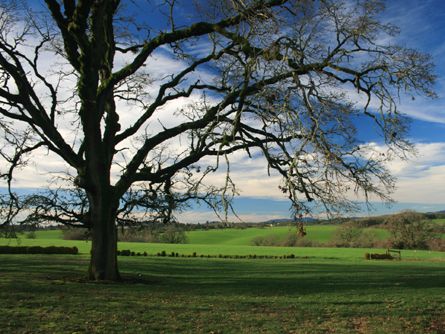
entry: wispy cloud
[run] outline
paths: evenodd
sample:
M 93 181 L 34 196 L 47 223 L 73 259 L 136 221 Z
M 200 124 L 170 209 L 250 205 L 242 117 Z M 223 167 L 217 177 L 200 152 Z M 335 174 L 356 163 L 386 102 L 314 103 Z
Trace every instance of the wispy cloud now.
M 439 99 L 433 101 L 421 99 L 413 101 L 407 100 L 400 105 L 400 111 L 412 118 L 439 124 L 445 124 L 445 86 L 444 82 L 445 66 L 443 59 L 445 52 L 445 43 L 443 39 L 445 16 L 443 1 L 406 1 L 388 2 L 389 6 L 388 20 L 402 28 L 402 33 L 399 40 L 411 47 L 421 47 L 435 57 L 438 67 L 439 82 L 437 87 Z M 409 160 L 395 160 L 388 164 L 390 171 L 398 178 L 397 189 L 394 195 L 394 199 L 401 202 L 445 203 L 445 134 L 443 143 L 432 143 L 427 142 L 415 144 L 419 155 Z M 275 172 L 268 176 L 265 159 L 257 155 L 251 159 L 246 156 L 245 152 L 237 152 L 231 156 L 231 168 L 232 178 L 240 190 L 241 196 L 260 196 L 283 200 L 284 196 L 278 188 L 281 178 Z M 64 172 L 67 166 L 52 154 L 40 149 L 34 156 L 29 167 L 17 173 L 17 187 L 45 187 L 47 179 L 56 173 Z M 193 95 L 189 98 L 173 101 L 155 113 L 149 131 L 154 134 L 163 127 L 175 126 L 185 120 L 176 113 L 186 104 L 198 100 L 199 96 Z M 167 74 L 177 72 L 185 68 L 186 63 L 172 59 L 168 48 L 150 58 L 146 65 L 154 79 L 160 80 Z M 122 102 L 119 106 L 123 128 L 127 127 L 140 111 Z M 215 215 L 211 213 L 188 212 L 181 215 L 185 221 L 193 221 L 198 219 L 201 221 L 217 219 Z M 279 214 L 262 214 L 247 213 L 241 214 L 242 220 L 253 221 L 278 218 Z M 212 80 L 212 73 L 204 70 L 193 73 L 193 80 L 201 79 L 208 82 Z M 224 169 L 209 176 L 209 183 L 221 184 L 224 180 Z M 196 56 L 206 53 L 211 47 L 207 44 L 198 44 L 192 47 Z M 50 70 L 55 60 L 50 57 L 42 58 L 41 70 L 45 72 Z M 73 136 L 67 121 L 61 118 L 60 123 L 65 139 Z M 179 141 L 171 143 L 170 150 L 179 150 L 181 143 Z M 123 66 L 129 59 L 122 58 L 115 63 L 117 68 Z M 430 19 L 433 8 L 440 8 L 434 15 L 434 20 Z M 75 82 L 68 82 L 67 88 L 75 89 Z
M 418 154 L 408 160 L 396 159 L 386 164 L 390 171 L 397 179 L 396 190 L 393 196 L 394 200 L 401 202 L 434 203 L 445 203 L 445 142 L 440 143 L 419 143 L 415 145 Z M 379 148 L 383 151 L 385 147 Z
M 288 218 L 285 212 L 281 213 L 264 213 L 260 214 L 252 213 L 240 213 L 235 216 L 231 213 L 228 217 L 228 221 L 233 222 L 240 222 L 238 221 L 247 222 L 261 222 L 276 219 Z M 204 223 L 207 221 L 219 221 L 220 219 L 216 214 L 210 211 L 204 212 L 196 212 L 188 211 L 178 215 L 178 220 L 185 223 Z

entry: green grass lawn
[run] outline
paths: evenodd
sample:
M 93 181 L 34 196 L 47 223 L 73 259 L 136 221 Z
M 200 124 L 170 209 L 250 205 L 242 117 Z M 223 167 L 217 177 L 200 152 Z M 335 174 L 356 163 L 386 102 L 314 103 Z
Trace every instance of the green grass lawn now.
M 341 259 L 252 260 L 140 257 L 120 258 L 121 271 L 126 278 L 133 280 L 120 284 L 101 284 L 84 281 L 88 258 L 83 255 L 0 255 L 0 320 L 2 333 L 395 333 L 442 333 L 445 326 L 445 262 L 425 261 L 418 262 L 406 261 L 396 262 Z
M 438 224 L 445 225 L 445 219 L 433 219 L 432 222 L 436 224 Z
M 445 253 L 425 251 L 402 251 L 402 261 L 365 261 L 365 252 L 381 252 L 385 250 L 328 248 L 264 247 L 250 245 L 253 237 L 275 233 L 284 235 L 289 232 L 289 227 L 249 229 L 231 229 L 189 232 L 189 244 L 160 244 L 121 242 L 117 248 L 153 254 L 163 251 L 190 255 L 196 252 L 199 258 L 141 257 L 119 257 L 120 270 L 126 281 L 119 284 L 102 284 L 85 281 L 91 242 L 63 240 L 60 231 L 37 231 L 35 240 L 23 237 L 18 240 L 0 239 L 0 245 L 77 246 L 82 255 L 0 255 L 0 333 L 396 333 L 442 333 L 445 326 Z M 200 255 L 296 255 L 298 259 L 234 259 L 200 258 Z M 329 240 L 335 230 L 335 226 L 308 226 L 309 235 L 317 240 Z
M 234 228 L 207 230 L 186 231 L 187 239 L 189 244 L 236 245 L 243 245 L 247 246 L 252 245 L 252 241 L 257 237 L 263 237 L 273 235 L 284 238 L 288 233 L 296 233 L 296 228 L 293 226 L 274 226 L 276 227 L 253 228 Z M 311 225 L 306 227 L 307 234 L 306 238 L 309 240 L 324 243 L 331 241 L 338 227 L 333 225 Z M 43 231 L 35 231 L 36 239 L 54 240 L 62 239 L 63 235 L 61 230 L 47 230 Z M 373 231 L 377 238 L 382 240 L 389 237 L 389 233 L 386 229 L 372 228 L 366 229 Z M 27 239 L 25 233 L 20 239 Z
M 193 244 L 209 244 L 242 245 L 252 245 L 252 241 L 257 237 L 263 237 L 271 235 L 274 235 L 278 237 L 283 237 L 290 233 L 296 233 L 296 228 L 293 226 L 274 226 L 276 227 L 253 228 L 240 229 L 238 228 L 191 231 L 187 232 L 188 243 Z M 311 241 L 315 241 L 321 243 L 326 243 L 331 241 L 338 227 L 333 225 L 310 225 L 305 227 L 307 232 L 306 238 Z M 379 228 L 366 228 L 363 230 L 368 230 L 373 231 L 377 238 L 381 240 L 388 238 L 390 234 L 387 230 Z
M 315 247 L 275 247 L 221 244 L 173 244 L 151 243 L 123 242 L 118 242 L 118 250 L 128 249 L 132 251 L 141 253 L 146 252 L 151 255 L 164 251 L 168 253 L 175 252 L 186 255 L 190 255 L 194 253 L 198 255 L 210 255 L 214 256 L 223 255 L 263 255 L 280 256 L 293 254 L 298 257 L 305 257 L 325 259 L 336 259 L 361 260 L 366 252 L 384 252 L 384 250 L 355 248 L 337 248 Z M 89 254 L 91 244 L 89 241 L 54 239 L 28 239 L 24 238 L 16 239 L 0 239 L 0 245 L 42 246 L 64 246 L 71 247 L 76 246 L 81 254 Z M 418 260 L 427 259 L 440 261 L 445 259 L 445 253 L 429 251 L 403 250 L 402 255 L 403 259 L 410 260 Z
M 39 231 L 35 231 L 35 237 L 38 239 L 63 239 L 63 235 L 62 230 L 37 230 Z M 26 233 L 24 237 L 26 238 Z
M 284 226 L 279 226 L 277 227 L 251 228 L 241 229 L 237 228 L 193 231 L 187 232 L 188 242 L 192 244 L 215 244 L 238 245 L 251 245 L 254 238 L 259 237 L 263 237 L 271 235 L 275 235 L 279 237 L 283 237 L 290 233 L 296 233 L 296 227 Z M 312 241 L 325 242 L 330 241 L 337 227 L 335 226 L 306 226 L 307 238 Z

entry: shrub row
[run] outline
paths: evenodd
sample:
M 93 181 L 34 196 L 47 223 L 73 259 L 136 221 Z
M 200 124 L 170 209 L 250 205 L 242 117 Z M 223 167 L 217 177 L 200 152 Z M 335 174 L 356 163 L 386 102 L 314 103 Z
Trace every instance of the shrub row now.
M 182 244 L 187 243 L 187 237 L 184 230 L 175 225 L 169 225 L 156 228 L 157 229 L 137 228 L 132 228 L 118 229 L 118 241 L 131 242 L 167 243 L 178 244 Z M 70 228 L 66 229 L 63 229 L 63 238 L 66 240 L 91 240 L 91 235 L 90 231 L 84 228 Z
M 72 254 L 74 255 L 79 253 L 77 247 L 65 247 L 59 246 L 61 247 L 53 246 L 46 247 L 36 246 L 0 246 L 0 254 Z
M 162 251 L 155 254 L 155 256 L 164 257 L 185 257 L 192 258 L 190 257 L 211 258 L 238 259 L 286 259 L 305 258 L 309 257 L 297 257 L 293 254 L 279 256 L 261 255 L 252 254 L 250 255 L 221 255 L 223 254 L 215 255 L 207 255 L 201 254 L 199 255 L 195 252 L 191 254 L 180 254 L 176 252 L 167 253 L 166 251 Z M 118 250 L 117 254 L 121 256 L 148 256 L 147 252 L 139 253 L 141 252 L 136 252 L 128 250 Z
M 444 252 L 445 250 L 445 238 L 435 238 L 428 241 L 428 249 L 432 250 L 433 251 L 440 251 Z
M 358 248 L 386 248 L 391 247 L 390 241 L 379 240 L 373 231 L 367 231 L 357 228 L 351 228 L 345 225 L 338 228 L 334 234 L 331 241 L 327 242 L 322 242 L 310 240 L 305 237 L 298 236 L 295 232 L 282 236 L 274 235 L 260 236 L 253 239 L 251 243 L 255 246 L 268 246 L 291 247 L 338 247 L 347 248 L 351 247 Z
M 288 259 L 305 258 L 309 258 L 307 257 L 298 257 L 293 254 L 283 255 L 281 256 L 263 255 L 249 254 L 251 255 L 224 255 L 220 254 L 216 256 L 214 255 L 200 255 L 200 257 L 219 258 L 240 259 Z
M 381 260 L 392 260 L 395 258 L 390 254 L 386 253 L 382 254 L 374 253 L 365 253 L 365 259 L 370 260 L 374 259 Z
M 148 255 L 147 252 L 139 253 L 141 252 L 136 252 L 128 250 L 118 250 L 117 253 L 118 256 L 146 256 Z
M 271 235 L 261 236 L 255 237 L 252 241 L 253 246 L 268 246 L 289 247 L 318 247 L 322 245 L 322 244 L 316 241 L 310 240 L 306 238 L 298 236 L 296 233 L 289 233 L 285 236 Z
M 382 240 L 376 231 L 371 229 L 365 229 L 359 226 L 354 222 L 345 223 L 337 228 L 333 234 L 331 240 L 323 243 L 315 241 L 309 240 L 305 237 L 298 236 L 296 232 L 290 232 L 284 236 L 272 235 L 260 236 L 253 239 L 252 244 L 256 246 L 274 246 L 297 247 L 337 247 L 346 248 L 350 247 L 357 248 L 386 248 L 409 249 L 427 249 L 435 251 L 445 251 L 445 238 L 437 237 L 443 232 L 436 227 L 433 229 L 431 224 L 423 221 L 409 220 L 410 214 L 406 219 L 407 214 L 401 215 L 391 216 L 395 222 L 385 227 L 390 230 L 391 236 L 386 240 Z M 405 219 L 398 222 L 394 217 L 401 219 Z M 422 216 L 414 215 L 414 219 Z

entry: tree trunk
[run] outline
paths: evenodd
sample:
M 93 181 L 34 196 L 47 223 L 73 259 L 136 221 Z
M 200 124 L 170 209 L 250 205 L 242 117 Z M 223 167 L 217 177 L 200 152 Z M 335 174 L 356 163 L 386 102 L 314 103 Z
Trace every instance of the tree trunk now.
M 117 230 L 115 222 L 116 210 L 117 207 L 112 204 L 108 196 L 105 194 L 99 195 L 90 196 L 90 216 L 92 227 L 92 241 L 91 256 L 89 270 L 89 279 L 98 281 L 101 280 L 118 281 L 121 279 L 119 274 L 117 262 Z

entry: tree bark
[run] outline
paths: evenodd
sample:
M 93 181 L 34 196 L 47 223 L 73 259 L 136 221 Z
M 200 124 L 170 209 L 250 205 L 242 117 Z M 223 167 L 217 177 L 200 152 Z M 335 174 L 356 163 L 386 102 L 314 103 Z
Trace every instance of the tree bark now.
M 121 279 L 118 269 L 117 260 L 117 230 L 115 220 L 117 207 L 112 204 L 108 195 L 101 192 L 90 197 L 90 217 L 92 225 L 92 241 L 91 256 L 89 270 L 89 279 L 98 281 L 102 280 L 115 281 L 120 281 Z

